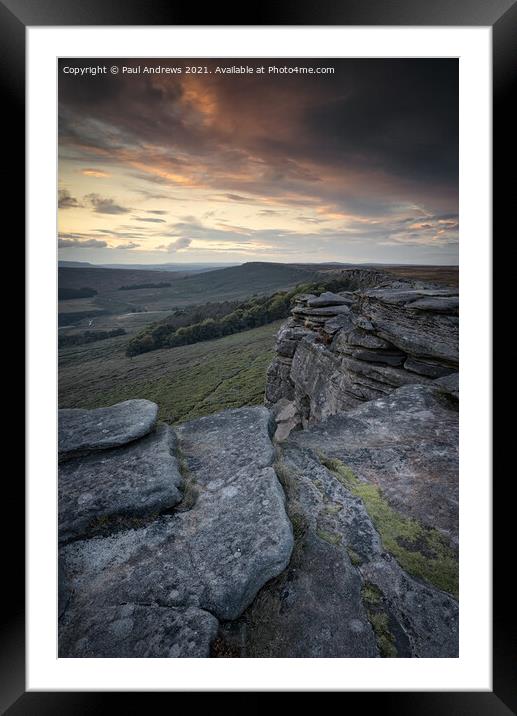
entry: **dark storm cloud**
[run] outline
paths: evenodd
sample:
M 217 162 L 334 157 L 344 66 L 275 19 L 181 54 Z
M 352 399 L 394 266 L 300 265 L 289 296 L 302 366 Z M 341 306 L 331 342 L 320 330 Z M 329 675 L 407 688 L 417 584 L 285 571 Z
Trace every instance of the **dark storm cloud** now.
M 368 166 L 375 167 L 417 180 L 444 180 L 452 185 L 456 185 L 458 162 L 458 80 L 456 60 L 394 60 L 384 61 L 367 60 L 351 62 L 345 66 L 347 94 L 333 102 L 314 107 L 307 112 L 305 119 L 309 134 L 322 133 L 326 139 L 321 150 L 337 158 L 363 162 Z
M 257 209 L 261 216 L 281 219 L 285 207 L 299 211 L 298 221 L 307 224 L 308 234 L 300 234 L 300 241 L 319 241 L 326 221 L 346 221 L 346 241 L 368 240 L 391 244 L 432 242 L 437 246 L 457 241 L 458 165 L 458 61 L 454 59 L 383 59 L 333 60 L 280 60 L 277 65 L 334 65 L 334 75 L 144 75 L 65 76 L 59 73 L 60 156 L 94 167 L 96 163 L 121 165 L 136 185 L 133 190 L 146 198 L 175 200 L 174 189 L 204 190 L 210 201 L 251 204 L 260 199 Z M 229 226 L 207 229 L 191 216 L 164 232 L 173 239 L 240 240 L 270 241 L 268 234 Z M 96 213 L 121 214 L 133 211 L 111 199 L 89 194 L 88 202 Z M 183 60 L 145 60 L 145 65 L 179 65 Z M 139 217 L 135 221 L 160 224 L 164 220 Z M 245 60 L 245 64 L 276 64 L 269 60 Z M 203 60 L 201 64 L 216 66 L 221 60 Z M 162 246 L 171 251 L 188 246 L 173 247 L 174 241 Z M 143 64 L 142 60 L 123 60 L 125 65 Z M 73 62 L 77 65 L 90 65 L 90 60 Z M 160 216 L 160 210 L 149 210 L 148 214 Z M 225 64 L 243 64 L 237 58 Z
M 318 181 L 319 175 L 300 165 L 305 159 L 324 165 L 369 168 L 420 182 L 444 181 L 453 186 L 457 178 L 458 136 L 457 60 L 394 60 L 332 60 L 337 69 L 333 76 L 301 75 L 265 77 L 258 80 L 253 76 L 212 77 L 204 75 L 195 79 L 149 76 L 134 77 L 108 76 L 60 77 L 59 93 L 62 116 L 60 128 L 63 138 L 80 140 L 99 149 L 127 147 L 137 148 L 147 141 L 168 148 L 175 146 L 196 157 L 216 152 L 224 160 L 226 168 L 240 167 L 252 150 L 265 162 L 264 181 L 276 182 L 290 176 L 305 181 Z M 162 156 L 163 163 L 180 168 L 188 161 L 173 151 Z M 207 122 L 215 106 L 220 121 Z M 234 193 L 232 200 L 243 200 Z

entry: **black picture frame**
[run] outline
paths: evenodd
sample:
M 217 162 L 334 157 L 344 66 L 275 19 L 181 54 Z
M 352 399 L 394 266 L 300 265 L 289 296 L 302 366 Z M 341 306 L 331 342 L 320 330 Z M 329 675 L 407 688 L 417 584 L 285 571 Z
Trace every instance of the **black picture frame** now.
M 511 195 L 514 166 L 509 149 L 512 145 L 514 122 L 510 106 L 510 88 L 517 64 L 517 0 L 340 0 L 296 0 L 262 0 L 259 6 L 250 6 L 251 16 L 246 19 L 241 5 L 231 2 L 201 6 L 169 0 L 0 0 L 0 81 L 6 142 L 4 154 L 10 152 L 6 206 L 19 217 L 15 227 L 18 233 L 25 214 L 23 148 L 25 144 L 25 31 L 28 26 L 135 25 L 314 25 L 492 26 L 493 34 L 493 200 L 494 236 L 503 221 L 503 209 L 513 204 Z M 504 557 L 505 545 L 512 543 L 510 511 L 511 501 L 505 500 L 504 477 L 502 484 L 494 486 L 493 692 L 367 692 L 342 694 L 347 708 L 358 695 L 361 699 L 361 705 L 391 713 L 426 716 L 430 714 L 503 716 L 517 712 L 517 674 L 515 654 L 514 591 L 505 587 L 509 569 Z M 24 533 L 20 517 L 13 527 L 4 520 L 4 597 L 8 600 L 2 611 L 2 629 L 0 643 L 0 709 L 11 716 L 25 715 L 102 713 L 117 706 L 121 693 L 25 692 Z M 4 505 L 20 514 L 24 503 L 24 481 L 12 470 L 12 476 L 4 480 Z M 131 693 L 124 708 L 128 714 L 149 708 L 149 693 Z

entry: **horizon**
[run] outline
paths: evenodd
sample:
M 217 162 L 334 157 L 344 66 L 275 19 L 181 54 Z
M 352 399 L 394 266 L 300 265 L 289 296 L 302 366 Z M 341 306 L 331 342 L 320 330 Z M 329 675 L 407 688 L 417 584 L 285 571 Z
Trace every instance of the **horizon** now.
M 185 261 L 174 261 L 150 263 L 139 262 L 123 263 L 122 261 L 116 262 L 114 265 L 130 268 L 135 265 L 142 266 L 148 265 L 153 267 L 163 265 L 163 266 L 178 265 L 196 265 L 205 266 L 210 265 L 219 266 L 223 268 L 228 267 L 240 266 L 252 263 L 270 263 L 282 265 L 327 265 L 331 264 L 346 265 L 372 265 L 401 267 L 408 266 L 415 266 L 459 268 L 459 263 L 427 264 L 422 264 L 415 262 L 410 263 L 406 262 L 387 262 L 373 261 L 365 262 L 315 261 L 268 261 L 256 259 L 247 261 L 235 262 Z M 95 263 L 91 261 L 85 261 L 70 259 L 58 259 L 58 263 L 84 263 L 93 266 L 104 267 L 108 265 L 107 263 Z
M 88 66 L 88 60 L 59 60 L 59 211 L 59 260 L 102 264 L 239 264 L 251 262 L 323 264 L 327 263 L 458 266 L 458 61 L 454 59 L 381 59 L 283 60 L 281 65 L 318 66 L 333 64 L 334 74 L 259 75 L 211 74 L 216 66 L 244 63 L 259 68 L 261 59 L 232 60 L 116 60 L 121 67 L 139 64 L 182 67 L 181 74 L 69 74 L 63 68 Z M 207 67 L 204 74 L 187 74 L 184 68 L 197 64 Z

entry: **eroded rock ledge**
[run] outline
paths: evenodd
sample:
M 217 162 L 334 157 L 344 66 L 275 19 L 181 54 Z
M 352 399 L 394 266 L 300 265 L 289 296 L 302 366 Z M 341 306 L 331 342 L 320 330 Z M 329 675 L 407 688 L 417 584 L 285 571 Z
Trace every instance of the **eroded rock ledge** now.
M 333 294 L 298 296 L 290 318 L 279 331 L 276 344 L 277 355 L 267 372 L 266 403 L 277 411 L 286 410 L 288 402 L 295 406 L 288 418 L 279 420 L 284 424 L 281 433 L 282 439 L 298 424 L 305 426 L 341 411 L 351 409 L 363 402 L 382 397 L 405 385 L 438 383 L 443 390 L 457 396 L 458 348 L 458 294 L 456 289 L 431 287 L 418 282 L 386 281 L 379 287 L 371 288 L 372 280 L 365 280 L 363 271 L 363 280 L 369 287 Z

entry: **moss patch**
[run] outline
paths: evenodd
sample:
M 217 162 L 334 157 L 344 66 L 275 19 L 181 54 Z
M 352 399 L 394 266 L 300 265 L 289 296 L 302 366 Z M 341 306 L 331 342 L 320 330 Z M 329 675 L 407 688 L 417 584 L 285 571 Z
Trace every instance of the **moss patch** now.
M 372 582 L 365 582 L 361 589 L 361 596 L 370 622 L 375 634 L 378 648 L 380 653 L 383 658 L 396 658 L 398 654 L 394 636 L 391 631 L 389 625 L 389 618 L 383 607 L 383 596 L 381 591 Z
M 338 545 L 342 542 L 342 537 L 338 533 L 330 532 L 326 530 L 322 529 L 317 529 L 316 532 L 317 536 L 323 540 L 333 545 Z
M 361 596 L 366 607 L 375 607 L 381 604 L 383 596 L 382 593 L 376 585 L 371 582 L 365 581 L 363 584 L 361 591 Z
M 389 629 L 389 622 L 388 615 L 384 612 L 373 612 L 369 615 L 369 619 L 376 636 L 378 648 L 383 658 L 396 658 L 398 654 L 393 635 Z
M 321 463 L 330 470 L 341 483 L 355 495 L 361 498 L 369 515 L 381 537 L 384 549 L 392 554 L 406 571 L 416 577 L 427 581 L 439 588 L 457 597 L 458 593 L 458 563 L 455 555 L 444 537 L 438 530 L 424 526 L 415 519 L 404 516 L 393 509 L 382 495 L 380 490 L 376 485 L 361 482 L 349 467 L 337 459 L 320 456 Z
M 351 562 L 353 566 L 360 566 L 363 562 L 364 561 L 360 555 L 354 550 L 351 547 L 347 547 L 347 552 L 349 556 Z
M 332 503 L 334 502 L 331 503 L 326 505 L 325 508 L 326 513 L 330 515 L 335 515 L 339 513 L 343 508 L 343 506 L 338 503 Z

